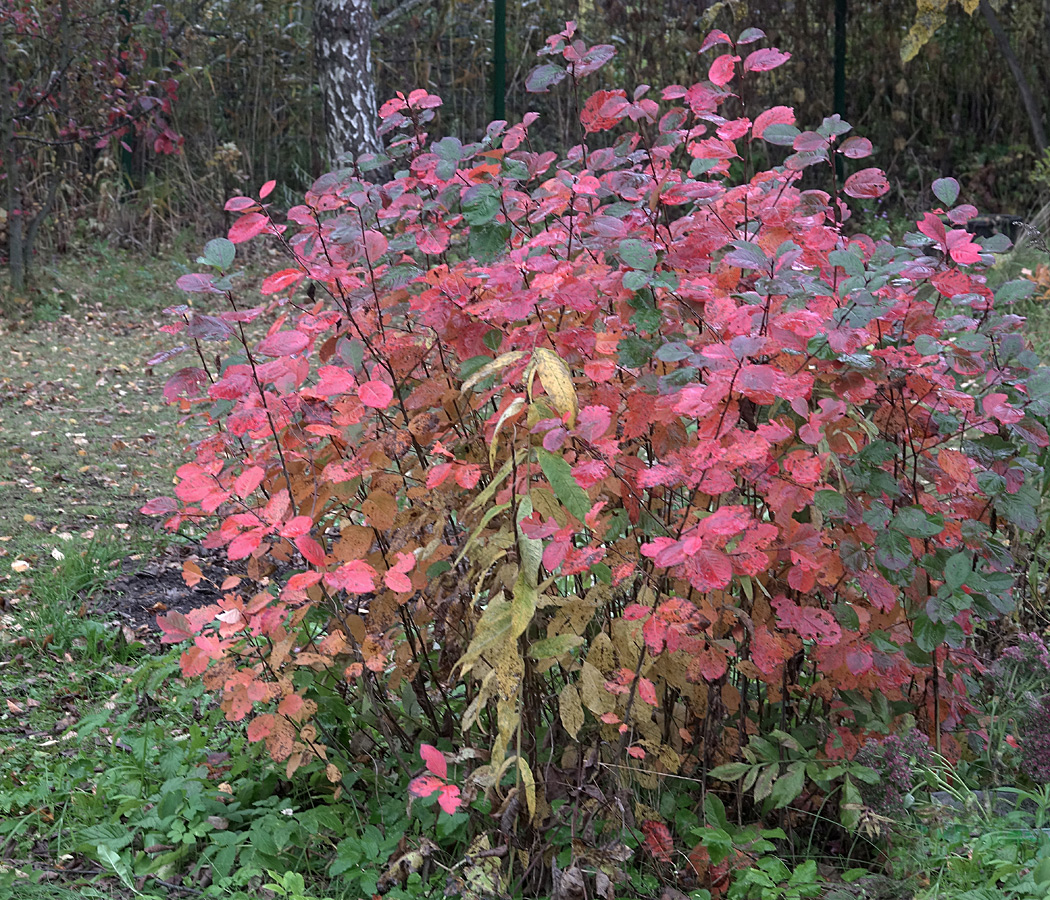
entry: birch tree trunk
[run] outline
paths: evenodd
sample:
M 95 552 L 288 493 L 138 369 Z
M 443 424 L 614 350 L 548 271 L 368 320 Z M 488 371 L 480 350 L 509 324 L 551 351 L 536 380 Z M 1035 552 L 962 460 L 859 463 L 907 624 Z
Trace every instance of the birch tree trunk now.
M 371 56 L 371 42 L 373 27 L 372 0 L 316 0 L 314 18 L 315 52 L 319 83 L 323 98 L 327 152 L 330 164 L 341 164 L 347 156 L 356 158 L 361 153 L 380 151 L 376 134 L 377 108 Z

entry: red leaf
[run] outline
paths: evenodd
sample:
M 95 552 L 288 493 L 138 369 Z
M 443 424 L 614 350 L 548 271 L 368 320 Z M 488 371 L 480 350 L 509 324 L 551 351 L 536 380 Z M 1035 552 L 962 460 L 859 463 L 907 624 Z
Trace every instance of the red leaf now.
M 320 379 L 313 392 L 320 396 L 328 396 L 347 393 L 356 386 L 356 379 L 352 371 L 336 366 L 323 366 L 319 372 Z
M 326 564 L 326 556 L 321 544 L 315 539 L 305 534 L 296 538 L 294 542 L 296 547 L 307 561 L 313 565 L 322 566 Z
M 639 677 L 637 690 L 639 699 L 651 706 L 656 707 L 659 705 L 655 688 L 653 682 L 644 677 Z
M 1008 396 L 1003 393 L 990 393 L 984 397 L 982 404 L 985 414 L 992 417 L 1005 424 L 1013 424 L 1020 421 L 1024 418 L 1024 413 L 1020 410 L 1014 408 L 1010 405 Z
M 689 676 L 699 675 L 704 681 L 711 682 L 716 681 L 724 675 L 728 666 L 728 662 L 724 649 L 707 645 L 704 649 L 699 651 L 689 662 Z
M 280 292 L 288 288 L 294 288 L 306 277 L 304 272 L 300 269 L 288 268 L 272 274 L 264 280 L 260 289 L 262 294 L 269 295 Z
M 376 380 L 369 380 L 358 387 L 357 394 L 362 403 L 366 406 L 377 409 L 385 409 L 389 407 L 393 399 L 393 389 L 384 382 Z
M 447 764 L 444 755 L 434 746 L 427 744 L 422 744 L 420 748 L 420 757 L 424 762 L 429 772 L 443 780 L 447 779 Z
M 265 471 L 261 466 L 251 466 L 243 470 L 234 481 L 234 493 L 243 500 L 255 491 L 265 478 Z
M 779 596 L 771 602 L 782 625 L 794 630 L 804 639 L 810 639 L 823 646 L 835 645 L 842 637 L 841 629 L 830 612 L 819 608 L 809 607 L 800 607 L 784 596 Z
M 178 510 L 178 503 L 174 498 L 168 497 L 159 497 L 148 501 L 139 511 L 145 515 L 170 515 Z
M 281 528 L 280 533 L 283 538 L 293 539 L 309 532 L 313 526 L 313 521 L 310 516 L 300 515 L 293 518 Z
M 156 621 L 163 634 L 161 638 L 161 643 L 168 644 L 181 642 L 185 640 L 193 639 L 196 635 L 196 631 L 185 614 L 177 611 L 172 611 L 165 615 L 158 615 Z
M 189 398 L 193 398 L 201 396 L 200 388 L 209 382 L 207 374 L 201 367 L 188 367 L 180 370 L 168 379 L 165 385 L 163 393 L 166 400 L 172 402 L 184 395 Z
M 735 64 L 741 60 L 739 56 L 727 53 L 720 56 L 714 60 L 710 67 L 708 76 L 710 81 L 717 86 L 723 86 L 729 83 L 733 79 L 735 72 Z
M 274 717 L 272 713 L 267 713 L 256 716 L 248 726 L 247 731 L 247 737 L 250 742 L 256 742 L 269 736 L 274 726 Z
M 260 189 L 259 194 L 260 199 L 265 199 L 274 189 L 276 184 L 276 180 L 270 180 L 265 182 Z
M 227 557 L 233 561 L 250 557 L 262 542 L 263 532 L 257 528 L 240 534 L 231 541 L 227 549 Z
M 772 70 L 784 64 L 790 58 L 791 54 L 775 48 L 757 49 L 748 55 L 744 63 L 744 71 L 756 71 L 760 72 Z
M 645 837 L 644 843 L 649 853 L 657 860 L 663 862 L 670 862 L 672 857 L 673 841 L 669 830 L 665 824 L 654 820 L 646 820 L 641 824 L 641 829 Z
M 452 472 L 453 467 L 453 463 L 441 463 L 431 468 L 428 473 L 426 484 L 427 490 L 432 490 L 442 484 Z
M 944 225 L 938 216 L 926 212 L 922 221 L 918 223 L 918 230 L 943 248 L 946 244 L 946 234 Z
M 388 588 L 399 593 L 409 593 L 412 589 L 412 582 L 406 575 L 415 565 L 416 560 L 412 553 L 398 552 L 398 562 L 384 573 L 384 581 Z
M 263 355 L 275 357 L 289 356 L 303 351 L 309 343 L 308 336 L 298 331 L 280 331 L 270 335 L 261 341 L 257 348 L 257 352 Z
M 966 265 L 980 262 L 982 249 L 979 245 L 972 241 L 971 235 L 964 230 L 954 229 L 947 234 L 946 244 L 949 255 L 957 264 Z
M 264 214 L 257 212 L 250 212 L 240 217 L 229 230 L 227 237 L 234 244 L 246 242 L 266 230 L 269 226 L 269 218 Z
M 846 180 L 843 187 L 844 192 L 851 197 L 862 199 L 878 198 L 889 191 L 889 183 L 884 172 L 878 168 L 867 168 L 850 175 Z
M 473 489 L 477 484 L 480 478 L 481 470 L 479 466 L 475 464 L 456 466 L 455 477 L 456 482 L 464 489 Z
M 785 106 L 775 106 L 759 114 L 755 120 L 752 130 L 753 138 L 761 138 L 768 126 L 775 124 L 794 124 L 796 119 L 792 108 Z

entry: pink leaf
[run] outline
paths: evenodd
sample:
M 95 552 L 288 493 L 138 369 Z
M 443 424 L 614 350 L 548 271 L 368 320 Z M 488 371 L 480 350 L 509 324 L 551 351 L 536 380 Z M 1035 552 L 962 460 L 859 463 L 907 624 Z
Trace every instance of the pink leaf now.
M 234 493 L 242 499 L 246 498 L 255 491 L 265 478 L 265 470 L 259 466 L 250 466 L 242 471 L 234 481 Z
M 369 380 L 358 387 L 357 394 L 362 403 L 366 406 L 377 409 L 385 409 L 389 407 L 393 399 L 393 389 L 385 383 L 377 380 Z
M 213 279 L 211 275 L 199 273 L 192 273 L 184 275 L 177 279 L 176 285 L 179 289 L 189 293 L 222 293 L 214 288 L 213 283 Z
M 274 189 L 276 184 L 276 180 L 266 181 L 260 189 L 259 194 L 260 199 L 265 199 Z
M 420 748 L 420 756 L 429 771 L 443 780 L 447 778 L 447 764 L 443 754 L 435 746 L 428 744 L 422 744 Z
M 720 56 L 714 60 L 709 69 L 709 80 L 714 84 L 718 86 L 723 86 L 729 83 L 733 79 L 735 72 L 735 64 L 740 61 L 740 57 L 727 53 Z
M 256 212 L 250 212 L 240 217 L 229 230 L 227 237 L 234 244 L 246 242 L 266 230 L 269 226 L 269 220 L 266 215 Z
M 732 39 L 724 32 L 720 30 L 712 30 L 705 38 L 699 51 L 701 54 L 712 47 L 721 44 L 727 44 L 732 45 Z
M 791 54 L 775 48 L 757 49 L 748 55 L 744 63 L 744 71 L 756 71 L 760 72 L 772 70 L 784 64 L 790 58 Z
M 1003 393 L 990 393 L 983 399 L 982 403 L 985 414 L 993 417 L 1004 424 L 1013 424 L 1020 421 L 1024 418 L 1023 412 L 1010 406 L 1008 396 Z
M 868 168 L 859 171 L 849 176 L 844 183 L 843 189 L 847 195 L 860 199 L 870 199 L 879 197 L 888 192 L 890 187 L 884 172 L 878 168 Z
M 313 392 L 321 396 L 328 396 L 347 393 L 355 387 L 356 379 L 352 371 L 336 366 L 324 366 L 319 370 L 320 380 Z
M 227 201 L 224 208 L 228 212 L 240 212 L 252 209 L 258 209 L 258 202 L 248 197 L 234 197 Z
M 866 138 L 857 136 L 851 136 L 844 141 L 838 148 L 837 152 L 851 159 L 858 159 L 870 156 L 873 152 L 873 148 L 870 140 Z
M 423 775 L 412 780 L 409 785 L 408 789 L 411 794 L 417 797 L 427 797 L 446 786 L 444 782 L 431 775 Z
M 313 525 L 312 517 L 303 515 L 293 517 L 281 530 L 280 533 L 282 537 L 289 539 L 293 539 L 309 532 Z
M 288 356 L 303 351 L 309 343 L 309 338 L 300 331 L 279 331 L 263 339 L 257 347 L 257 352 L 263 355 L 275 357 Z
M 440 808 L 449 815 L 453 814 L 459 807 L 462 803 L 459 786 L 454 785 L 444 785 L 440 790 L 440 795 L 438 801 Z
M 361 560 L 353 560 L 341 566 L 336 571 L 325 575 L 325 580 L 332 588 L 343 589 L 350 593 L 361 594 L 374 592 L 375 588 L 375 579 L 378 574 L 372 566 Z

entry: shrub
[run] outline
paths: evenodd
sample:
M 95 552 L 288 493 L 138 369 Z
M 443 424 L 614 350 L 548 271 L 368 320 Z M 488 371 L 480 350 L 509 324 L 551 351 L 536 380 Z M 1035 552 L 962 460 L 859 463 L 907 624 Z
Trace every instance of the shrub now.
M 1010 609 L 1013 577 L 1005 526 L 1034 530 L 1040 471 L 1021 451 L 1046 446 L 1047 387 L 1009 309 L 1032 285 L 1012 282 L 991 293 L 981 273 L 996 243 L 975 243 L 962 227 L 973 214 L 950 177 L 933 186 L 943 208 L 928 212 L 903 247 L 871 240 L 853 226 L 848 200 L 878 197 L 889 188 L 880 169 L 859 167 L 840 183 L 836 166 L 855 167 L 873 148 L 837 116 L 803 132 L 788 107 L 748 110 L 746 84 L 789 57 L 776 49 L 752 49 L 763 34 L 751 28 L 735 41 L 716 31 L 703 44 L 720 52 L 700 84 L 596 93 L 581 103 L 575 144 L 563 154 L 531 146 L 529 124 L 494 122 L 477 143 L 427 136 L 441 100 L 421 89 L 387 102 L 381 112 L 390 154 L 326 176 L 282 219 L 259 198 L 234 197 L 226 208 L 240 217 L 179 286 L 225 304 L 219 311 L 179 306 L 172 327 L 200 357 L 169 380 L 164 395 L 204 427 L 172 497 L 148 504 L 171 527 L 207 525 L 206 546 L 245 566 L 213 606 L 159 618 L 167 641 L 191 640 L 182 668 L 222 694 L 224 710 L 291 772 L 318 758 L 335 784 L 355 755 L 346 740 L 362 727 L 416 774 L 419 744 L 431 774 L 416 781 L 417 793 L 437 792 L 450 811 L 483 795 L 523 847 L 576 818 L 598 817 L 615 837 L 639 815 L 659 834 L 661 813 L 643 803 L 665 774 L 696 775 L 737 758 L 743 742 L 772 734 L 783 750 L 744 783 L 757 802 L 776 803 L 820 804 L 799 758 L 876 708 L 889 720 L 909 711 L 932 733 L 955 726 L 968 707 L 962 680 L 974 624 Z M 571 25 L 549 39 L 529 85 L 539 91 L 565 80 L 573 90 L 614 55 L 611 46 L 584 46 Z M 290 264 L 264 280 L 260 302 L 244 304 L 233 291 L 235 245 L 263 235 L 280 244 Z M 608 789 L 608 773 L 637 787 L 638 808 L 599 799 L 566 803 L 586 781 Z M 364 177 L 386 165 L 397 174 L 383 185 Z M 781 163 L 754 171 L 754 160 L 781 154 Z
M 905 814 L 908 807 L 908 798 L 915 784 L 920 780 L 916 770 L 917 766 L 932 766 L 934 761 L 928 738 L 925 734 L 914 729 L 901 735 L 895 734 L 889 735 L 880 740 L 869 739 L 855 756 L 855 761 L 874 770 L 879 777 L 878 782 L 860 782 L 860 792 L 865 804 L 881 816 L 892 819 L 898 819 Z

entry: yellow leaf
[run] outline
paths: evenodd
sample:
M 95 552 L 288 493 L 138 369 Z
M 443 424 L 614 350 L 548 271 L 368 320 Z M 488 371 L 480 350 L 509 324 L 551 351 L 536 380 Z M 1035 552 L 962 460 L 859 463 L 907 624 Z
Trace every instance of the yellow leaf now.
M 579 694 L 575 685 L 570 683 L 563 688 L 559 697 L 559 711 L 562 724 L 569 736 L 575 740 L 584 722 L 584 713 Z
M 605 688 L 606 677 L 589 662 L 585 662 L 582 667 L 579 685 L 580 698 L 582 705 L 597 717 L 614 710 L 616 703 L 615 697 Z
M 532 387 L 532 375 L 533 371 L 539 377 L 544 389 L 560 415 L 567 416 L 570 427 L 575 425 L 579 409 L 579 402 L 568 366 L 555 352 L 547 348 L 537 348 L 533 353 L 533 357 L 526 375 L 526 383 L 530 402 L 533 398 Z
M 494 665 L 498 654 L 507 643 L 511 632 L 513 617 L 512 605 L 505 598 L 505 594 L 501 591 L 491 599 L 474 629 L 473 638 L 462 658 L 455 665 L 465 675 L 482 656 L 489 653 L 495 654 L 488 660 Z
M 516 397 L 501 414 L 497 421 L 489 448 L 489 461 L 490 469 L 495 469 L 495 464 L 498 448 L 498 438 L 501 429 L 506 420 L 514 416 L 521 410 L 524 405 L 525 401 L 523 397 Z
M 527 355 L 526 351 L 517 350 L 503 354 L 480 368 L 462 383 L 460 390 L 464 393 L 488 376 L 518 362 Z

